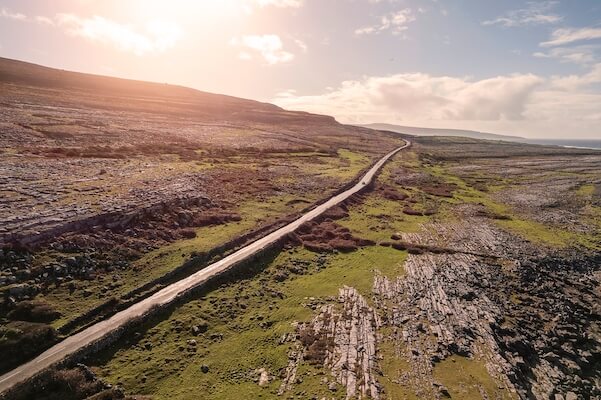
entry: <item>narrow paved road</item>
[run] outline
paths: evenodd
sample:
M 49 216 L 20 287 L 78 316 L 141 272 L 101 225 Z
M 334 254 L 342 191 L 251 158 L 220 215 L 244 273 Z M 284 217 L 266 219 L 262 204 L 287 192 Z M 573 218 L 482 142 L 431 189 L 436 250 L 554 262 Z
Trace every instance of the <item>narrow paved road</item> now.
M 296 230 L 302 224 L 315 218 L 328 209 L 342 202 L 368 185 L 386 161 L 401 150 L 409 146 L 410 142 L 406 141 L 406 144 L 387 154 L 372 167 L 355 186 L 339 194 L 285 226 L 246 246 L 228 256 L 185 278 L 164 288 L 153 295 L 116 314 L 108 319 L 95 324 L 55 345 L 34 359 L 0 377 L 0 394 L 16 384 L 30 378 L 55 363 L 60 361 L 69 355 L 98 340 L 132 320 L 143 315 L 155 306 L 167 304 L 183 293 L 205 283 L 211 278 L 216 276 L 231 268 L 238 263 L 261 251 L 286 235 Z

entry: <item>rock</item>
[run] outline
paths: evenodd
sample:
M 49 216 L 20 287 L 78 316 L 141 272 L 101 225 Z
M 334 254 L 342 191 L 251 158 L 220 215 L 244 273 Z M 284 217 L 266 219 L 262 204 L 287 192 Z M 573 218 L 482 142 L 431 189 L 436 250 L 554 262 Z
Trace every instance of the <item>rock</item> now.
M 35 292 L 35 286 L 25 283 L 21 283 L 23 284 L 17 284 L 9 288 L 9 295 L 14 297 L 18 299 L 31 294 Z
M 569 391 L 571 392 L 567 392 L 565 396 L 565 400 L 578 400 L 578 397 L 576 393 Z
M 258 382 L 259 386 L 264 386 L 268 384 L 269 382 L 269 375 L 266 369 L 264 368 L 262 368 L 258 370 L 259 374 L 260 374 Z
M 202 365 L 201 365 L 200 369 L 202 373 L 206 373 L 205 374 L 209 372 L 209 366 L 205 364 L 204 364 Z
M 335 382 L 331 382 L 328 386 L 328 389 L 333 392 L 336 392 L 338 390 L 337 385 Z
M 445 386 L 442 385 L 438 387 L 438 392 L 439 390 L 440 395 L 446 398 L 451 398 L 451 396 L 448 390 Z

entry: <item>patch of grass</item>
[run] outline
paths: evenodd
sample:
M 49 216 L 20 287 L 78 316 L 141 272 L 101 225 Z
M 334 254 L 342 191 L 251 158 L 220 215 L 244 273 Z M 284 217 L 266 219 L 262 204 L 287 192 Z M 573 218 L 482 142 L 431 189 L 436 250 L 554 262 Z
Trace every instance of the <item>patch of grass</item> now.
M 266 387 L 261 388 L 249 378 L 256 368 L 266 368 L 272 375 L 287 365 L 289 344 L 278 345 L 281 335 L 293 331 L 292 322 L 310 319 L 314 311 L 304 306 L 308 298 L 324 298 L 328 296 L 337 296 L 339 288 L 345 285 L 356 287 L 365 295 L 370 293 L 375 269 L 394 270 L 404 258 L 403 253 L 388 248 L 370 247 L 353 252 L 328 255 L 323 267 L 318 268 L 315 259 L 322 256 L 300 248 L 282 252 L 259 268 L 260 272 L 256 277 L 233 283 L 211 292 L 204 298 L 194 300 L 179 307 L 165 319 L 152 327 L 136 340 L 122 346 L 113 353 L 105 353 L 98 362 L 100 373 L 112 383 L 122 382 L 129 393 L 152 394 L 155 399 L 196 399 L 199 393 L 206 393 L 206 399 L 258 398 L 261 394 L 264 398 L 275 398 L 274 393 L 282 382 L 278 377 Z M 303 364 L 298 376 L 304 381 L 295 386 L 295 391 L 326 394 L 327 390 L 313 374 L 317 372 L 317 368 Z M 311 265 L 309 273 L 294 276 L 278 284 L 272 279 L 276 271 L 287 266 L 295 260 L 308 261 Z M 189 328 L 198 320 L 207 320 L 209 327 L 208 333 L 194 337 Z M 197 341 L 196 352 L 189 352 L 187 342 L 190 338 Z M 200 371 L 201 364 L 209 365 L 210 372 L 205 374 Z M 222 334 L 222 340 L 212 340 L 211 335 Z M 269 294 L 274 290 L 281 292 L 283 298 Z M 264 322 L 270 323 L 268 330 L 260 326 Z M 152 343 L 151 351 L 144 346 L 147 342 Z M 173 329 L 178 326 L 183 328 L 179 331 Z
M 319 175 L 324 176 L 341 179 L 347 181 L 357 175 L 360 171 L 368 166 L 371 162 L 370 158 L 363 154 L 346 149 L 338 149 L 338 158 L 328 157 L 326 159 L 326 164 L 318 168 Z
M 363 204 L 352 208 L 349 213 L 349 218 L 344 219 L 336 222 L 348 228 L 357 236 L 372 240 L 378 242 L 390 240 L 390 236 L 396 232 L 415 232 L 419 230 L 420 224 L 427 221 L 427 217 L 420 216 L 404 215 L 403 210 L 404 206 L 402 202 L 385 199 L 374 194 L 367 197 Z
M 595 185 L 591 184 L 587 184 L 579 187 L 576 193 L 580 196 L 587 197 L 592 197 L 595 192 Z
M 97 279 L 78 283 L 80 288 L 71 293 L 66 284 L 58 287 L 44 295 L 36 297 L 47 302 L 60 313 L 61 317 L 52 323 L 52 327 L 59 328 L 74 318 L 103 303 L 112 297 L 119 297 L 134 289 L 163 275 L 182 265 L 189 257 L 192 252 L 205 252 L 234 238 L 252 229 L 259 223 L 291 213 L 306 206 L 306 203 L 287 204 L 294 197 L 287 195 L 269 197 L 264 201 L 251 201 L 241 204 L 238 211 L 242 217 L 241 221 L 197 228 L 195 238 L 180 240 L 149 252 L 124 270 L 119 270 L 112 274 L 101 275 Z M 119 286 L 113 287 L 113 274 L 120 275 Z M 84 289 L 91 291 L 91 295 L 84 293 Z
M 404 372 L 411 371 L 412 365 L 405 359 L 396 353 L 395 343 L 389 338 L 380 343 L 378 349 L 382 357 L 380 365 L 383 375 L 379 381 L 382 384 L 389 399 L 395 399 L 418 400 L 419 398 L 415 393 L 413 389 L 407 385 L 399 384 L 398 382 Z M 382 335 L 386 338 L 389 335 Z
M 468 400 L 472 399 L 479 400 L 483 398 L 483 391 L 489 398 L 502 399 L 508 399 L 517 398 L 505 389 L 501 389 L 496 381 L 488 372 L 483 361 L 454 355 L 435 365 L 433 373 L 435 379 L 447 388 L 452 398 L 463 399 Z
M 599 248 L 599 244 L 589 235 L 573 232 L 563 229 L 546 225 L 523 217 L 510 207 L 494 200 L 486 193 L 480 191 L 472 187 L 460 178 L 450 173 L 444 168 L 440 166 L 435 166 L 427 168 L 430 172 L 443 179 L 448 182 L 456 184 L 460 189 L 455 199 L 460 202 L 481 204 L 494 214 L 509 216 L 509 219 L 495 220 L 496 224 L 508 231 L 518 235 L 527 240 L 542 245 L 559 248 L 564 248 L 572 246 L 582 246 L 591 249 Z

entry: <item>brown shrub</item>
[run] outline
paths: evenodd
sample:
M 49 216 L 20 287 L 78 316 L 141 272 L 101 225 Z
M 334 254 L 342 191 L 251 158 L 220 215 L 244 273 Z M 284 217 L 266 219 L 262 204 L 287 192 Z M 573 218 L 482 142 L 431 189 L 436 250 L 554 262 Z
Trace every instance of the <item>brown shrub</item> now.
M 184 238 L 191 239 L 196 237 L 197 235 L 195 230 L 194 229 L 186 228 L 187 229 L 182 229 L 179 231 L 180 235 Z
M 335 206 L 327 210 L 322 214 L 322 218 L 326 219 L 328 218 L 334 220 L 341 219 L 347 217 L 349 215 L 346 209 L 341 206 Z
M 50 322 L 60 317 L 60 313 L 54 309 L 51 305 L 39 300 L 33 301 L 23 301 L 17 304 L 16 308 L 9 313 L 8 317 L 13 320 L 27 321 L 30 322 Z
M 331 248 L 345 252 L 355 251 L 358 247 L 357 243 L 353 240 L 341 239 L 336 238 L 329 241 L 329 243 L 328 243 Z
M 444 183 L 440 183 L 440 184 L 425 186 L 421 188 L 425 193 L 436 196 L 440 197 L 453 198 L 453 192 L 456 188 L 457 185 Z
M 404 251 L 402 250 L 407 250 L 408 246 L 406 243 L 402 242 L 394 242 L 396 243 L 392 243 L 392 247 L 397 250 Z
M 319 253 L 330 252 L 332 251 L 332 248 L 327 244 L 311 242 L 304 242 L 303 240 L 303 246 L 308 250 Z
M 407 206 L 403 209 L 403 213 L 407 215 L 419 216 L 423 216 L 424 215 L 423 212 L 416 210 L 408 206 Z
M 382 196 L 386 198 L 386 199 L 400 201 L 404 200 L 408 198 L 408 195 L 399 192 L 395 189 L 391 187 L 387 187 L 382 190 Z
M 305 328 L 300 331 L 299 338 L 305 349 L 305 354 L 304 358 L 311 364 L 316 365 L 321 365 L 324 363 L 328 348 L 328 342 L 326 338 L 317 334 L 310 328 Z
M 80 368 L 74 368 L 75 369 L 57 370 L 53 371 L 51 378 L 50 385 L 54 392 L 62 393 L 63 398 L 84 399 L 101 391 L 104 389 L 104 385 L 101 381 L 93 379 L 85 374 Z

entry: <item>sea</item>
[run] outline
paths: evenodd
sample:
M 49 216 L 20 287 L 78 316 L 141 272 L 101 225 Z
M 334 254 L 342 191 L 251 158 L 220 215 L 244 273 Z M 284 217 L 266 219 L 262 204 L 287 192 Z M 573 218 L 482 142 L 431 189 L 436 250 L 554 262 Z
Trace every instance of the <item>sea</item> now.
M 532 144 L 551 145 L 556 145 L 560 146 L 576 148 L 580 148 L 601 149 L 601 139 L 578 139 L 574 140 L 566 139 L 526 139 L 522 141 L 524 142 Z

